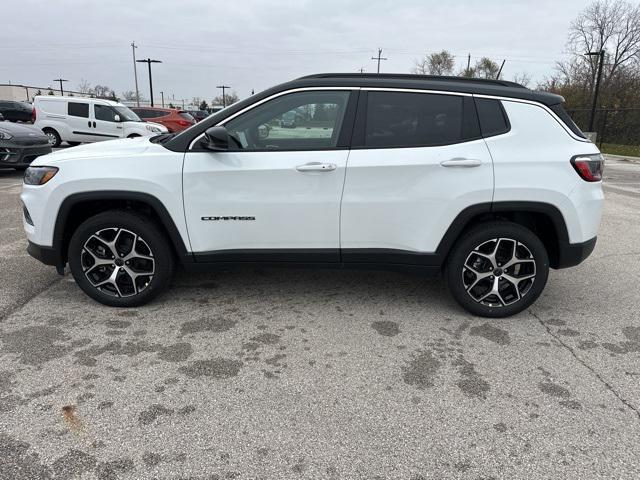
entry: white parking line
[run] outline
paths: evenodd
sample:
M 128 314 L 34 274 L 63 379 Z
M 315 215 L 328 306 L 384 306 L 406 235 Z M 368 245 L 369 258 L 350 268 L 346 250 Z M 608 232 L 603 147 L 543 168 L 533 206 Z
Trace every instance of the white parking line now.
M 0 187 L 0 191 L 1 190 L 12 188 L 16 186 L 20 186 L 23 184 L 21 183 L 15 183 L 17 184 L 12 184 Z

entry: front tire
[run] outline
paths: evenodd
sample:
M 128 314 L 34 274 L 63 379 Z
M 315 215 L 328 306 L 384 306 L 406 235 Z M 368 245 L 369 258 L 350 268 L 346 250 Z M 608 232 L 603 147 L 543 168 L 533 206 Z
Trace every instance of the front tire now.
M 466 232 L 454 247 L 446 264 L 445 275 L 452 296 L 464 309 L 473 314 L 484 317 L 500 318 L 514 315 L 529 307 L 541 294 L 547 281 L 549 269 L 548 255 L 542 242 L 532 231 L 520 225 L 505 221 L 497 221 L 482 224 Z
M 173 275 L 174 267 L 173 253 L 164 235 L 154 223 L 144 216 L 128 210 L 112 210 L 98 214 L 82 223 L 72 235 L 68 251 L 69 267 L 76 282 L 87 295 L 104 305 L 118 307 L 132 307 L 146 304 L 156 297 L 169 286 Z

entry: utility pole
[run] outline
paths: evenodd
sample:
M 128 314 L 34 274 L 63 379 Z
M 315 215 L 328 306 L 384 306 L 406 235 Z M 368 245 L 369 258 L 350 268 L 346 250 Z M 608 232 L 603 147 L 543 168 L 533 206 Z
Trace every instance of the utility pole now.
M 154 63 L 163 63 L 159 60 L 156 60 L 148 58 L 146 59 L 140 60 L 136 60 L 136 62 L 141 63 L 147 63 L 148 67 L 149 81 L 150 91 L 150 95 L 151 107 L 155 106 L 154 105 L 153 92 L 152 81 L 151 64 Z
M 362 74 L 364 73 L 364 67 L 361 67 L 361 68 L 357 70 Z
M 62 96 L 64 96 L 63 86 L 63 82 L 67 82 L 68 80 L 60 78 L 59 79 L 55 79 L 52 81 L 57 82 L 61 83 L 60 84 L 61 97 Z
M 133 41 L 131 44 L 133 56 L 134 76 L 135 82 L 136 102 L 137 108 L 138 106 L 139 108 L 140 104 L 139 98 L 140 99 L 138 86 L 137 69 L 136 61 L 135 50 L 137 47 Z
M 595 114 L 600 86 L 603 69 L 605 50 L 601 49 L 600 51 L 596 51 L 588 52 L 584 55 L 589 56 L 599 56 L 599 63 L 594 91 L 593 96 L 592 106 L 590 114 L 589 124 L 588 131 L 593 133 L 593 128 L 594 124 Z
M 387 58 L 381 57 L 382 51 L 382 50 L 380 47 L 378 50 L 378 56 L 376 57 L 371 57 L 372 60 L 377 60 L 377 72 L 379 75 L 380 71 L 380 61 L 383 60 L 387 60 Z
M 222 86 L 217 86 L 216 88 L 222 89 L 222 96 L 223 104 L 223 108 L 226 108 L 226 95 L 225 93 L 226 89 L 230 89 L 231 87 L 224 85 L 220 85 Z
M 506 59 L 503 59 L 503 61 L 497 74 L 496 79 L 497 80 L 499 79 L 504 66 L 506 61 Z
M 470 66 L 471 58 L 470 52 L 468 55 L 467 68 L 467 72 L 471 71 L 470 70 Z
M 162 108 L 166 107 L 165 106 L 164 101 L 164 93 L 163 91 L 159 92 L 161 93 L 162 103 Z

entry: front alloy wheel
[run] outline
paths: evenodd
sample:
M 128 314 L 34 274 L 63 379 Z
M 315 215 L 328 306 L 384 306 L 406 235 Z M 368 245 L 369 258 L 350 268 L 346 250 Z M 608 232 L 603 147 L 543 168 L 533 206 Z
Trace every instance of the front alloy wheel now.
M 78 227 L 71 238 L 69 245 L 68 258 L 70 269 L 77 283 L 86 294 L 99 302 L 109 306 L 126 307 L 143 305 L 155 297 L 170 284 L 174 267 L 173 253 L 164 234 L 150 218 L 130 210 L 110 210 L 91 217 Z
M 533 303 L 541 293 L 547 281 L 549 265 L 547 252 L 540 239 L 530 230 L 518 224 L 505 221 L 497 221 L 479 225 L 465 233 L 453 248 L 446 265 L 446 279 L 453 297 L 466 310 L 476 315 L 488 317 L 506 317 L 522 311 Z
M 119 297 L 125 297 L 135 295 L 145 290 L 153 278 L 155 267 L 155 260 L 153 254 L 146 241 L 140 236 L 128 230 L 116 227 L 97 230 L 85 243 L 81 255 L 81 261 L 84 273 L 89 282 L 98 290 L 108 295 Z

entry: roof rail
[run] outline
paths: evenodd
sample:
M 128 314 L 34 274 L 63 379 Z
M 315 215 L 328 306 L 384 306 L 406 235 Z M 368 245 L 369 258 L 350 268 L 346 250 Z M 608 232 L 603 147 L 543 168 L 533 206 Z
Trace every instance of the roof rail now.
M 506 87 L 510 87 L 527 89 L 528 88 L 518 83 L 504 80 L 492 79 L 472 78 L 453 76 L 422 75 L 414 74 L 388 73 L 379 74 L 371 73 L 321 73 L 301 77 L 298 79 L 327 78 L 351 78 L 382 79 L 395 79 L 418 80 L 433 81 L 450 82 L 473 83 L 495 85 Z

